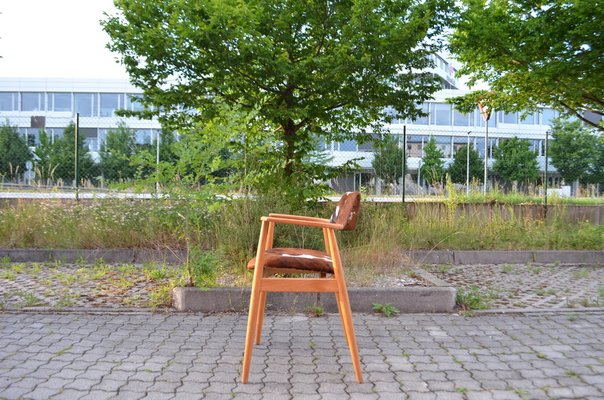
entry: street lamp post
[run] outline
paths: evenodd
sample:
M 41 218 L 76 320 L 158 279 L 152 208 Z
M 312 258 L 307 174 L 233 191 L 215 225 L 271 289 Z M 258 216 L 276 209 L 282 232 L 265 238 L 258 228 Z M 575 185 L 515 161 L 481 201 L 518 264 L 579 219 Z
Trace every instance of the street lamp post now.
M 487 105 L 480 103 L 478 103 L 479 109 L 485 123 L 485 132 L 484 155 L 484 167 L 483 190 L 483 195 L 487 196 L 486 195 L 487 188 L 488 160 L 488 132 L 489 120 L 491 116 L 491 108 Z
M 470 179 L 470 168 L 469 164 L 470 156 L 470 131 L 468 131 L 467 141 L 467 145 L 466 154 L 467 152 L 466 161 L 466 196 L 469 197 L 470 189 L 469 191 Z

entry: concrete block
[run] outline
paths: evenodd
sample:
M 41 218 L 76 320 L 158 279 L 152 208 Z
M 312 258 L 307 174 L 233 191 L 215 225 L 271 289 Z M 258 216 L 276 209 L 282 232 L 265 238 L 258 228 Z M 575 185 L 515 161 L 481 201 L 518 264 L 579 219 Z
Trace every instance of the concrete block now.
M 454 252 L 445 250 L 425 251 L 421 251 L 411 251 L 406 255 L 411 259 L 417 264 L 430 264 L 428 265 L 437 264 L 454 264 Z
M 560 264 L 579 264 L 604 265 L 604 251 L 553 251 L 545 250 L 543 251 L 534 251 L 534 262 L 538 263 L 549 264 L 559 263 Z
M 130 249 L 56 249 L 52 251 L 52 259 L 70 263 L 71 263 L 83 260 L 87 263 L 93 263 L 101 259 L 107 263 L 130 263 L 134 262 L 134 252 Z
M 454 310 L 456 290 L 446 283 L 423 271 L 418 270 L 422 277 L 434 286 L 424 287 L 366 288 L 348 288 L 352 312 L 372 312 L 373 303 L 391 304 L 399 309 L 403 313 L 450 312 Z M 176 287 L 173 292 L 173 305 L 176 310 L 181 311 L 208 312 L 247 311 L 249 306 L 250 288 L 215 288 L 203 289 L 191 287 Z M 267 310 L 291 312 L 307 312 L 318 302 L 326 312 L 338 312 L 334 293 L 269 293 L 267 297 Z
M 524 264 L 529 262 L 533 262 L 533 251 L 454 251 L 454 263 L 458 265 L 490 264 Z
M 7 257 L 12 262 L 47 262 L 52 260 L 52 250 L 42 249 L 0 249 L 0 258 Z
M 137 263 L 154 262 L 159 263 L 163 263 L 171 265 L 181 265 L 185 264 L 187 258 L 185 250 L 165 250 L 143 249 L 133 249 L 136 264 Z

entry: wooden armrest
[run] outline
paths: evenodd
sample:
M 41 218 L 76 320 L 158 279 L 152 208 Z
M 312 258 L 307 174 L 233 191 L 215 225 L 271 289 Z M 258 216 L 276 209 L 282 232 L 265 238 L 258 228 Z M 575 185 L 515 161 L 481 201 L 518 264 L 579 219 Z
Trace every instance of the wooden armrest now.
M 270 213 L 269 216 L 270 217 L 280 218 L 283 219 L 304 220 L 308 221 L 325 222 L 329 224 L 330 220 L 321 218 L 305 216 L 295 215 L 286 214 Z
M 290 224 L 304 226 L 322 228 L 337 229 L 339 230 L 343 228 L 343 224 L 337 224 L 333 223 L 326 219 L 308 217 L 300 218 L 287 218 L 292 216 L 286 215 L 283 217 L 278 214 L 272 214 L 267 217 L 261 217 L 262 222 L 263 221 L 286 224 Z

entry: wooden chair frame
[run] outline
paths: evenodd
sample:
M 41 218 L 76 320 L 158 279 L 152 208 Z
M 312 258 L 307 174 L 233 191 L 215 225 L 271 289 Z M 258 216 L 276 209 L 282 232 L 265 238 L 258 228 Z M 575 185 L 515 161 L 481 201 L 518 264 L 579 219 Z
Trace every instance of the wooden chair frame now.
M 362 377 L 358 350 L 347 289 L 340 255 L 334 230 L 340 230 L 344 229 L 344 224 L 332 222 L 328 219 L 282 214 L 269 214 L 269 216 L 260 218 L 262 222 L 255 264 L 248 319 L 242 371 L 242 382 L 247 384 L 251 362 L 254 340 L 257 345 L 260 341 L 265 309 L 267 292 L 335 292 L 336 300 L 341 318 L 346 340 L 350 350 L 354 372 L 358 382 L 362 384 Z M 273 272 L 284 273 L 309 273 L 298 270 L 289 270 L 279 269 L 274 271 L 264 266 L 265 251 L 273 247 L 275 224 L 291 224 L 309 227 L 322 228 L 326 252 L 331 258 L 333 269 L 333 274 L 320 273 L 318 277 L 289 278 L 285 277 L 273 277 Z

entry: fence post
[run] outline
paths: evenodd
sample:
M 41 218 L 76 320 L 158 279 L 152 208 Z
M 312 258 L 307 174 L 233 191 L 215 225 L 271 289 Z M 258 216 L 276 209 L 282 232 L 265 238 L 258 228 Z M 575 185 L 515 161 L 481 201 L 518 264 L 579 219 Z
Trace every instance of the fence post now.
M 404 125 L 403 128 L 403 146 L 402 167 L 402 202 L 404 205 L 405 201 L 405 197 L 406 177 L 406 152 L 407 142 L 406 129 L 406 125 Z
M 547 200 L 548 202 L 548 197 L 547 193 L 548 187 L 548 143 L 549 131 L 546 131 L 545 140 L 545 152 L 544 157 L 545 155 L 544 182 L 544 221 L 547 217 L 548 205 Z
M 75 197 L 76 201 L 79 201 L 79 113 L 76 113 L 75 124 L 75 135 L 74 133 L 75 139 L 75 152 L 74 150 L 75 155 L 74 168 L 75 168 L 74 173 L 74 179 Z

